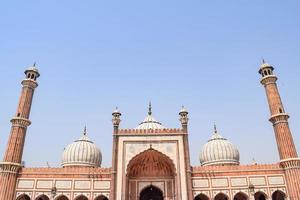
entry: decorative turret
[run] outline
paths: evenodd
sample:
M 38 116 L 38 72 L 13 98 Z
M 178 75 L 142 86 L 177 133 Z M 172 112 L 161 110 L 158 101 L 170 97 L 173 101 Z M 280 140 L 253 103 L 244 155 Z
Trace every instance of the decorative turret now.
M 179 119 L 181 123 L 182 127 L 182 129 L 185 131 L 183 132 L 187 132 L 189 118 L 188 117 L 188 112 L 185 108 L 183 105 L 179 113 L 180 117 L 180 119 Z
M 276 140 L 280 158 L 280 162 L 285 171 L 290 197 L 290 199 L 300 199 L 300 178 L 300 160 L 298 157 L 295 145 L 292 136 L 288 121 L 289 115 L 285 111 L 279 92 L 276 82 L 278 78 L 273 74 L 274 69 L 271 65 L 267 63 L 263 60 L 263 62 L 260 67 L 259 72 L 262 76 L 261 83 L 265 88 L 271 116 L 269 120 L 273 125 Z
M 120 116 L 121 118 L 121 113 L 119 111 L 117 106 L 116 108 L 112 113 L 113 118 L 112 119 L 113 126 L 115 131 L 117 131 L 119 127 L 121 121 Z
M 21 164 L 26 134 L 27 128 L 31 123 L 29 119 L 30 112 L 35 88 L 38 86 L 37 79 L 40 75 L 38 70 L 34 64 L 25 70 L 25 78 L 22 82 L 22 86 L 23 85 L 16 114 L 11 120 L 12 125 L 10 134 L 7 146 L 5 153 L 3 162 L 0 163 L 0 199 L 11 200 L 15 200 L 15 190 L 17 178 L 18 173 L 22 165 Z

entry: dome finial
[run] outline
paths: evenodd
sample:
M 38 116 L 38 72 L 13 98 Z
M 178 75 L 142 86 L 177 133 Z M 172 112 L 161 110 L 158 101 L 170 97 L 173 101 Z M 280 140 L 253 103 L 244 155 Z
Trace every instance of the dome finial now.
M 214 132 L 216 135 L 217 131 L 217 127 L 215 122 L 214 124 Z
M 83 135 L 85 135 L 86 137 L 87 133 L 87 129 L 86 125 L 84 126 Z
M 266 59 L 262 58 L 262 63 L 265 64 L 265 60 Z
M 152 110 L 151 101 L 149 101 L 148 114 L 148 115 L 152 115 Z

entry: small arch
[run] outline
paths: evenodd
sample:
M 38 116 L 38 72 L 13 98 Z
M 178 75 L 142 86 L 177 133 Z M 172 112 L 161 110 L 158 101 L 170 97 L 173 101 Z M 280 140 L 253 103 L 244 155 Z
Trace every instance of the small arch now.
M 246 194 L 242 192 L 238 192 L 234 197 L 234 200 L 248 200 L 249 198 Z
M 56 197 L 55 200 L 70 200 L 64 195 L 60 195 Z
M 283 109 L 281 108 L 279 108 L 279 113 L 283 113 Z
M 260 191 L 258 193 L 257 191 L 254 195 L 254 199 L 257 200 L 266 200 L 267 199 L 267 195 L 264 193 Z
M 17 113 L 17 117 L 20 117 L 20 113 Z
M 193 199 L 196 200 L 209 200 L 209 196 L 208 198 L 205 194 L 202 193 L 198 195 Z
M 39 196 L 34 200 L 50 200 L 49 197 L 43 194 Z
M 229 200 L 229 198 L 226 194 L 222 193 L 219 193 L 215 196 L 214 200 Z
M 93 200 L 109 200 L 106 196 L 102 195 L 98 196 Z
M 268 74 L 266 70 L 264 72 L 265 77 L 266 76 L 268 75 Z
M 27 75 L 28 80 L 30 78 L 31 74 L 29 72 Z
M 31 79 L 34 79 L 34 74 L 31 74 Z
M 272 74 L 271 70 L 268 70 L 268 75 L 271 75 Z
M 87 197 L 83 195 L 79 195 L 79 196 L 74 199 L 77 200 L 88 200 L 88 198 Z
M 164 199 L 163 194 L 163 193 L 159 188 L 152 185 L 151 185 L 147 187 L 142 190 L 140 194 L 140 198 L 138 199 L 143 200 L 150 200 L 148 199 L 162 200 Z
M 31 200 L 29 196 L 27 194 L 23 194 L 21 195 L 16 199 L 19 200 Z
M 276 190 L 272 195 L 272 200 L 285 200 L 286 198 L 286 197 L 285 193 L 279 190 Z

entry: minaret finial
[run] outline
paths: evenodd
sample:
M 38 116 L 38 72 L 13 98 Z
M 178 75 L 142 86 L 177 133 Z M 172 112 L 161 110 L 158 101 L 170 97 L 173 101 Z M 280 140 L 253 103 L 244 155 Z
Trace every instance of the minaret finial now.
M 85 125 L 83 133 L 83 135 L 87 135 L 87 129 L 86 125 Z
M 217 127 L 215 122 L 214 125 L 214 133 L 217 133 Z
M 265 64 L 265 60 L 266 59 L 262 58 L 262 63 Z
M 34 62 L 33 67 L 36 67 L 36 62 Z
M 151 100 L 149 103 L 148 111 L 148 115 L 152 115 L 152 111 Z

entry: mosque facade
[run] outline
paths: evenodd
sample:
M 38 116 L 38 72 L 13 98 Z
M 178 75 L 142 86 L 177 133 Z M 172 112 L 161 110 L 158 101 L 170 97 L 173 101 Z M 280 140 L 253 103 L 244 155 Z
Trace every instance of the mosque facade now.
M 150 104 L 146 118 L 134 129 L 120 129 L 121 113 L 117 108 L 112 114 L 112 136 L 113 140 L 112 155 L 112 166 L 108 168 L 101 168 L 102 155 L 100 150 L 89 138 L 85 128 L 81 137 L 66 147 L 63 153 L 61 167 L 57 168 L 31 168 L 22 166 L 22 158 L 27 128 L 31 123 L 29 118 L 34 92 L 38 85 L 37 80 L 40 74 L 35 65 L 26 69 L 20 98 L 15 116 L 11 120 L 12 126 L 3 160 L 0 164 L 0 200 L 139 200 L 300 200 L 300 162 L 288 123 L 289 116 L 285 111 L 276 82 L 277 78 L 271 65 L 264 63 L 260 66 L 261 83 L 265 89 L 271 116 L 269 120 L 273 126 L 280 159 L 277 163 L 264 165 L 255 163 L 250 165 L 241 165 L 239 161 L 239 152 L 235 145 L 222 136 L 215 127 L 211 137 L 203 147 L 200 154 L 200 166 L 191 166 L 188 135 L 188 112 L 184 107 L 179 111 L 180 128 L 168 128 L 154 118 Z

